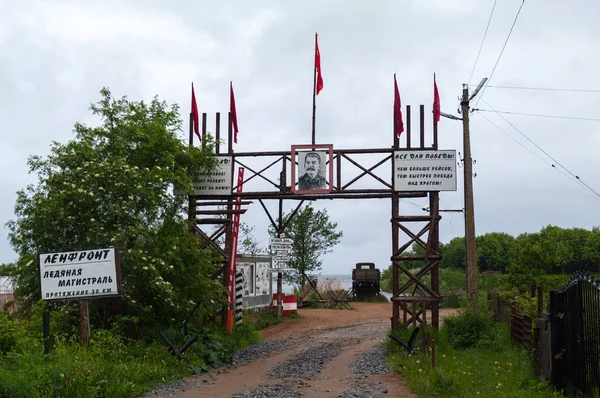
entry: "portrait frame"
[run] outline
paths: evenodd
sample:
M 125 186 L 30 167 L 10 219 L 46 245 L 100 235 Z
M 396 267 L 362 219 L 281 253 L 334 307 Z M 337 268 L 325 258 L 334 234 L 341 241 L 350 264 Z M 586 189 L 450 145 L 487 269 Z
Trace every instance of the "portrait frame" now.
M 291 145 L 291 162 L 292 166 L 291 175 L 291 191 L 296 194 L 309 194 L 330 193 L 333 188 L 333 144 L 303 144 L 301 145 Z M 312 152 L 319 154 L 321 159 L 319 171 L 319 175 L 327 181 L 324 189 L 299 189 L 298 182 L 305 171 L 304 166 L 304 161 L 307 153 Z

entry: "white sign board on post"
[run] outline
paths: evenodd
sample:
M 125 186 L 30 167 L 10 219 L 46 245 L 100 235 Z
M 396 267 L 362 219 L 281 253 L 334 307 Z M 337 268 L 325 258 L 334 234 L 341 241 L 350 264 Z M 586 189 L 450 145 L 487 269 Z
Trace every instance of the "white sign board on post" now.
M 405 150 L 394 152 L 394 191 L 457 191 L 456 180 L 456 150 Z
M 233 162 L 231 156 L 216 156 L 217 161 L 217 165 L 215 170 L 209 173 L 197 175 L 193 183 L 194 189 L 194 195 L 205 196 L 213 196 L 232 195 L 232 189 Z M 176 187 L 173 192 L 177 195 L 185 194 L 182 190 Z
M 101 249 L 39 254 L 39 268 L 41 296 L 45 300 L 62 300 L 107 297 L 113 297 L 121 294 L 121 278 L 118 252 L 116 248 Z
M 274 237 L 270 238 L 270 244 L 279 244 L 292 245 L 293 241 L 291 238 L 277 238 Z

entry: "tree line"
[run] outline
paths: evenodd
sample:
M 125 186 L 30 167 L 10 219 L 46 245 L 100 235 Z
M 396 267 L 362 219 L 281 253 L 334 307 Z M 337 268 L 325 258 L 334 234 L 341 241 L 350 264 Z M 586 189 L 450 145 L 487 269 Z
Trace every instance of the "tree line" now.
M 552 225 L 547 225 L 538 232 L 530 233 L 521 233 L 515 237 L 505 232 L 491 232 L 476 237 L 477 257 L 478 269 L 482 272 L 488 271 L 504 273 L 524 273 L 533 274 L 540 271 L 546 274 L 569 274 L 579 270 L 586 270 L 590 272 L 600 272 L 600 227 L 594 227 L 590 230 L 582 228 L 563 228 Z M 452 268 L 465 270 L 465 242 L 464 237 L 456 237 L 445 244 L 440 243 L 440 250 L 443 257 L 440 263 L 441 268 Z M 423 254 L 425 249 L 415 243 L 405 255 Z

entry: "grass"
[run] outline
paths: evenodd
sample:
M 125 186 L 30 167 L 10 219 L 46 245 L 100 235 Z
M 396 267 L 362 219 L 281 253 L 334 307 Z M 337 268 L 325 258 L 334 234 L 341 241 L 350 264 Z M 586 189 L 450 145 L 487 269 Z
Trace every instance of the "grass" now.
M 503 324 L 494 324 L 485 320 L 480 326 L 473 326 L 473 319 L 463 313 L 455 317 L 448 317 L 438 334 L 431 330 L 427 331 L 436 342 L 436 367 L 432 367 L 431 356 L 420 351 L 415 355 L 408 355 L 399 344 L 389 338 L 385 345 L 390 364 L 395 371 L 402 374 L 408 387 L 421 397 L 495 397 L 534 398 L 563 397 L 547 383 L 537 381 L 529 354 L 511 345 L 507 326 Z M 412 329 L 396 330 L 406 341 Z M 478 329 L 478 333 L 473 333 L 473 328 Z M 468 347 L 461 349 L 456 346 Z
M 280 319 L 277 318 L 277 312 L 270 307 L 266 307 L 261 309 L 252 309 L 244 311 L 243 322 L 252 324 L 256 331 L 258 330 L 281 323 L 286 321 L 298 319 L 303 317 L 297 313 L 293 313 L 289 316 L 285 316 Z
M 231 360 L 236 349 L 259 342 L 260 338 L 253 324 L 248 322 L 234 328 L 234 332 L 230 334 L 218 328 L 191 327 L 189 332 L 198 335 L 197 341 L 185 351 L 181 360 L 170 354 L 166 343 L 155 333 L 150 332 L 146 340 L 127 340 L 118 333 L 107 330 L 92 330 L 90 343 L 82 346 L 75 335 L 71 337 L 54 332 L 53 349 L 46 355 L 40 334 L 41 324 L 39 319 L 24 320 L 10 314 L 0 313 L 0 398 L 29 398 L 48 397 L 81 398 L 109 397 L 114 398 L 137 396 L 159 385 L 216 367 Z M 180 347 L 191 335 L 184 336 L 181 328 L 166 328 L 161 328 L 176 347 Z
M 330 291 L 339 298 L 348 298 L 349 290 L 345 288 L 341 279 L 327 277 L 318 281 L 317 286 L 317 290 L 324 301 L 331 298 Z M 311 302 L 310 308 L 320 308 L 324 307 L 319 303 L 320 298 L 314 291 L 312 288 L 310 292 L 305 298 L 305 301 Z M 359 299 L 354 298 L 348 301 L 375 302 L 389 302 L 389 299 L 383 295 L 379 295 L 372 297 L 367 297 Z M 300 288 L 296 287 L 295 286 L 293 294 L 299 297 L 308 288 L 308 283 L 304 283 L 306 284 Z M 339 309 L 339 306 L 334 308 Z

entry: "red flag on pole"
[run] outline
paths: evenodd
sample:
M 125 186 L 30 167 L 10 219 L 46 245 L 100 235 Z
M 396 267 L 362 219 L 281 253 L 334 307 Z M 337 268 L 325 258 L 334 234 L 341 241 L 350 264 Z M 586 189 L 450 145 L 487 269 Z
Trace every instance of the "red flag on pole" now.
M 394 107 L 395 127 L 396 133 L 399 138 L 404 129 L 402 118 L 401 103 L 400 96 L 397 84 L 396 75 L 394 72 Z
M 321 71 L 320 53 L 318 45 L 318 34 L 315 33 L 315 68 L 317 72 L 316 77 L 317 75 L 316 86 L 316 94 L 318 95 L 321 90 L 322 90 L 323 86 L 323 80 L 322 76 Z
M 433 108 L 434 116 L 434 120 L 436 123 L 439 122 L 441 113 L 440 100 L 437 86 L 435 72 L 434 75 L 434 99 Z
M 195 96 L 193 82 L 192 84 L 192 92 L 191 109 L 193 124 L 193 129 L 195 133 L 198 137 L 201 142 L 202 138 L 200 134 L 199 123 L 199 117 L 196 99 Z
M 237 114 L 236 110 L 234 93 L 232 85 L 232 83 L 230 80 L 230 109 L 231 115 L 234 134 L 234 143 L 237 143 L 238 123 L 237 120 Z

